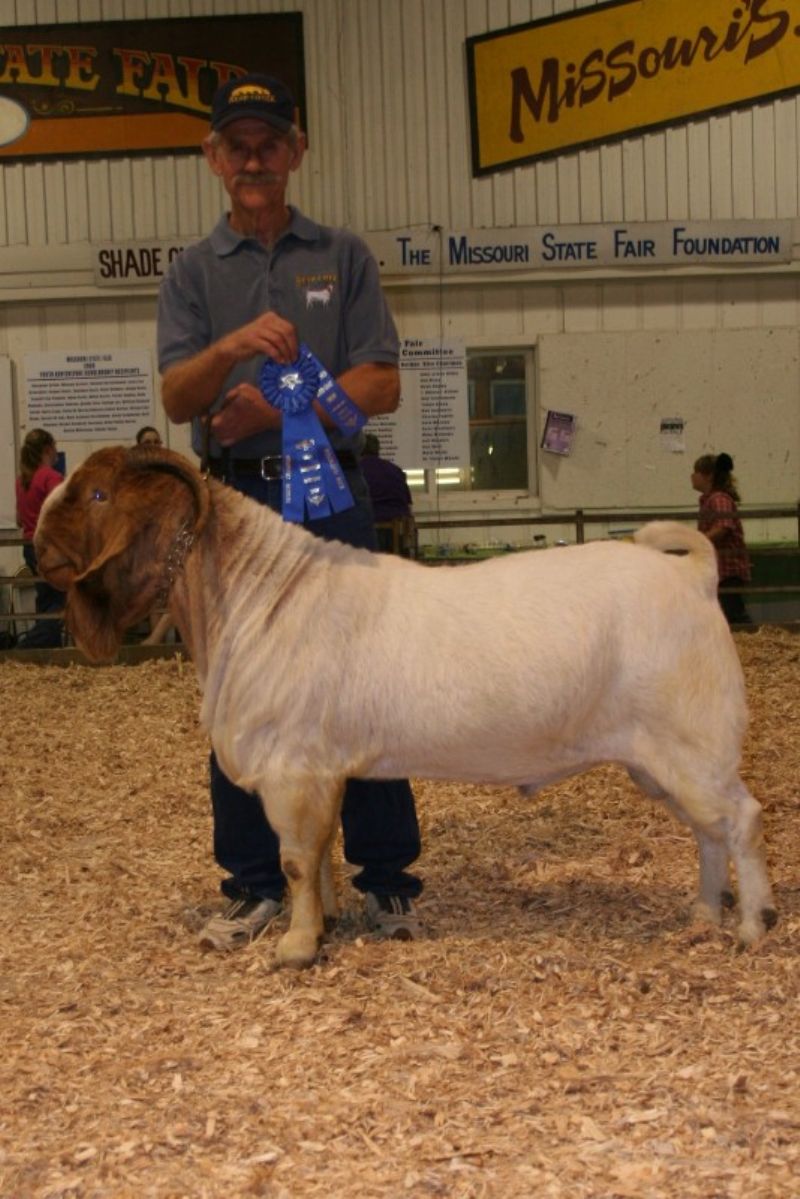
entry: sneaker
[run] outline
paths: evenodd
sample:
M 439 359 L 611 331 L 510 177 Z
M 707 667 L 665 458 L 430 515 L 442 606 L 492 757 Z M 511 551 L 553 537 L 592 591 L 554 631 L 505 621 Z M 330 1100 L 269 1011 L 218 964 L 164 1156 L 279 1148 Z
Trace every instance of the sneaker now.
M 367 892 L 365 906 L 367 925 L 379 938 L 410 941 L 418 938 L 421 932 L 420 922 L 411 899 L 403 896 L 383 895 Z
M 202 948 L 223 951 L 230 951 L 245 946 L 257 938 L 279 914 L 282 909 L 282 902 L 269 898 L 243 898 L 234 900 L 221 912 L 214 915 L 206 922 L 199 936 L 199 943 Z

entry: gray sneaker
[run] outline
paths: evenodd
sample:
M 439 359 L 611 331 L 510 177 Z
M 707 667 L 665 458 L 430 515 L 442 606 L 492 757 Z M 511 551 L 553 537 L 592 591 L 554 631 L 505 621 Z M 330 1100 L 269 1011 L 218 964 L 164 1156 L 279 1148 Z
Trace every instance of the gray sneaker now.
M 212 916 L 205 924 L 199 935 L 199 943 L 202 948 L 226 952 L 240 948 L 255 940 L 282 911 L 282 902 L 273 899 L 245 898 L 231 901 L 223 911 Z
M 403 896 L 381 895 L 367 892 L 365 903 L 366 922 L 369 928 L 380 938 L 407 941 L 416 940 L 421 935 L 421 925 L 411 899 Z

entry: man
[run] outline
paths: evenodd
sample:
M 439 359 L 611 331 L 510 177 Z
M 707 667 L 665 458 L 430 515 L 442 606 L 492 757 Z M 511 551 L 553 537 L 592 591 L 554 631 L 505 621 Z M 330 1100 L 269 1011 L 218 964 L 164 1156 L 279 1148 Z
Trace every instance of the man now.
M 163 404 L 172 422 L 193 421 L 193 446 L 201 454 L 206 423 L 211 472 L 257 501 L 281 510 L 281 413 L 264 399 L 257 384 L 265 357 L 284 365 L 296 360 L 301 342 L 307 345 L 365 415 L 394 411 L 399 401 L 397 333 L 381 292 L 376 263 L 363 243 L 349 232 L 319 226 L 285 203 L 289 176 L 302 165 L 306 139 L 298 127 L 294 99 L 282 81 L 255 73 L 225 83 L 212 98 L 211 133 L 202 144 L 207 163 L 226 189 L 232 207 L 205 240 L 190 246 L 172 262 L 159 296 L 158 335 Z M 419 928 L 413 902 L 422 885 L 407 869 L 421 849 L 413 797 L 408 781 L 372 782 L 349 780 L 342 809 L 345 857 L 362 868 L 353 885 L 366 896 L 366 920 L 378 935 L 412 939 Z M 224 950 L 247 944 L 279 913 L 285 888 L 277 842 L 257 798 L 227 780 L 212 753 L 211 780 L 215 858 L 228 875 L 221 887 L 231 903 L 200 932 L 201 945 Z M 358 467 L 359 435 L 347 439 L 319 412 L 356 504 L 347 510 L 306 523 L 312 534 L 375 550 L 374 526 L 365 484 Z

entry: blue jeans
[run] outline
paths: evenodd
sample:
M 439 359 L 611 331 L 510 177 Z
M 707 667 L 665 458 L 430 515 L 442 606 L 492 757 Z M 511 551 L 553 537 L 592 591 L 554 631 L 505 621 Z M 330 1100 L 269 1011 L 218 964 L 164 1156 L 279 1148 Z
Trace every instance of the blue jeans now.
M 358 891 L 415 897 L 423 890 L 421 880 L 406 869 L 420 855 L 420 837 L 412 790 L 407 780 L 378 781 L 348 779 L 341 810 L 345 857 L 349 863 L 362 868 L 352 881 Z M 250 897 L 281 899 L 287 883 L 280 867 L 279 841 L 268 822 L 259 797 L 238 787 L 225 776 L 212 752 L 210 764 L 211 795 L 214 826 L 214 855 L 218 865 L 230 875 L 221 882 L 222 893 L 231 898 Z M 376 550 L 374 523 L 364 480 L 358 471 L 348 471 L 346 477 L 357 504 L 344 512 L 305 523 L 310 532 L 327 539 L 335 539 L 362 548 Z M 250 475 L 230 480 L 232 487 L 279 512 L 281 505 L 281 482 Z
M 19 637 L 16 648 L 50 648 L 61 647 L 63 626 L 62 621 L 48 620 L 37 620 L 31 628 Z M 37 614 L 49 614 L 64 611 L 66 596 L 42 580 L 35 584 L 35 609 Z M 23 545 L 23 554 L 25 562 L 34 575 L 38 575 L 38 566 L 34 546 L 26 541 Z

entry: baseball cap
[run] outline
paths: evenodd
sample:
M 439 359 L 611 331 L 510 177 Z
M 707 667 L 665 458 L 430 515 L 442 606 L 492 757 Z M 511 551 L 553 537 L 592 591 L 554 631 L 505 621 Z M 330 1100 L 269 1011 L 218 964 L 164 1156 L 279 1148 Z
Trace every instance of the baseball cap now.
M 282 132 L 286 132 L 294 122 L 296 104 L 293 95 L 281 81 L 273 77 L 255 73 L 250 73 L 229 80 L 217 90 L 212 99 L 211 116 L 211 126 L 216 132 L 236 120 L 248 118 L 262 120 Z

